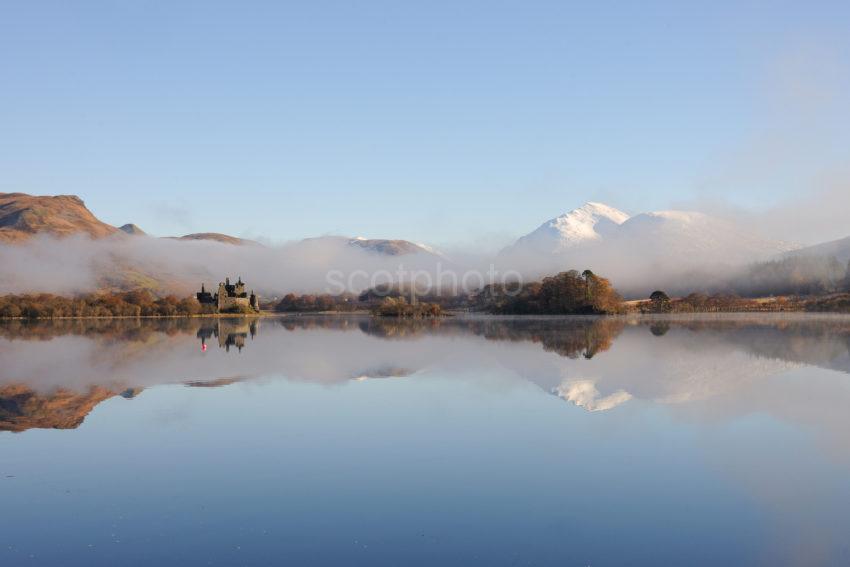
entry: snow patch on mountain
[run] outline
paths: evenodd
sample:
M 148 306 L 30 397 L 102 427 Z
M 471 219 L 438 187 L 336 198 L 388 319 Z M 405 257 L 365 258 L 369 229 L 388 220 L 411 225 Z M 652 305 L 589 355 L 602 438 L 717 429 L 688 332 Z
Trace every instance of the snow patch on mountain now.
M 599 240 L 604 232 L 614 226 L 620 225 L 629 219 L 629 215 L 617 209 L 601 203 L 589 202 L 581 207 L 552 219 L 544 223 L 533 232 L 519 239 L 511 248 L 523 249 L 530 248 L 537 252 L 557 253 L 592 241 Z

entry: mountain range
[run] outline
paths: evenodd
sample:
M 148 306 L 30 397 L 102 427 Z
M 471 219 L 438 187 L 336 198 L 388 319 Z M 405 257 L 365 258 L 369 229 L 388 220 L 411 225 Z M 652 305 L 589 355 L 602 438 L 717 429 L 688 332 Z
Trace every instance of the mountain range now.
M 0 275 L 0 285 L 6 292 L 144 288 L 185 294 L 204 281 L 213 284 L 225 275 L 246 275 L 265 295 L 294 290 L 315 291 L 325 288 L 328 271 L 393 272 L 401 265 L 434 273 L 435 267 L 457 271 L 492 263 L 500 272 L 518 271 L 526 281 L 570 269 L 589 269 L 609 277 L 624 295 L 641 298 L 658 287 L 678 293 L 690 290 L 737 290 L 748 277 L 747 268 L 763 261 L 811 256 L 834 258 L 845 266 L 850 259 L 850 237 L 805 248 L 793 244 L 761 237 L 743 226 L 698 212 L 675 210 L 648 212 L 631 215 L 605 204 L 592 202 L 548 220 L 492 257 L 467 259 L 465 267 L 428 246 L 401 239 L 373 239 L 343 236 L 320 236 L 278 246 L 266 246 L 256 241 L 213 232 L 203 232 L 174 237 L 155 238 L 133 223 L 115 227 L 96 218 L 77 195 L 36 196 L 19 193 L 0 193 L 0 245 L 0 261 L 6 269 Z M 210 243 L 202 251 L 192 246 L 178 246 L 170 243 Z M 40 234 L 60 239 L 33 239 Z M 37 244 L 36 248 L 21 246 L 27 243 Z M 838 272 L 832 259 L 831 272 Z M 730 287 L 731 277 L 738 283 Z
M 138 236 L 150 237 L 145 231 L 132 222 L 117 228 L 100 220 L 86 207 L 82 199 L 76 195 L 37 196 L 21 193 L 0 193 L 0 243 L 21 243 L 39 234 L 61 237 L 84 235 L 96 239 L 109 237 Z M 304 240 L 308 241 L 346 242 L 349 246 L 382 255 L 393 256 L 418 253 L 435 254 L 430 247 L 399 239 L 368 239 L 360 237 L 325 236 Z M 247 245 L 262 246 L 256 241 L 214 232 L 201 232 L 174 237 L 163 237 L 184 241 L 211 241 L 240 246 Z

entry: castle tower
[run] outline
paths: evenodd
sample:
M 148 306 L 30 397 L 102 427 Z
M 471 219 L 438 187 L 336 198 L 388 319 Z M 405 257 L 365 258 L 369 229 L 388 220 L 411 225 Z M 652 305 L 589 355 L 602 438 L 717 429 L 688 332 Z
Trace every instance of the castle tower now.
M 241 275 L 237 282 L 234 286 L 233 290 L 236 297 L 246 297 L 245 290 L 245 284 L 241 280 Z
M 219 283 L 218 292 L 216 295 L 217 301 L 217 308 L 220 313 L 225 307 L 226 301 L 228 295 L 226 286 L 230 284 Z M 227 280 L 229 283 L 229 278 Z

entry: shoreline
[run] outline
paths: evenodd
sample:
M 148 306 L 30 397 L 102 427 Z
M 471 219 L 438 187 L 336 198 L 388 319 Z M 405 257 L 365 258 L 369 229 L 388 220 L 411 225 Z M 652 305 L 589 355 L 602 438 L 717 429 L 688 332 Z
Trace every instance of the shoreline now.
M 808 317 L 843 318 L 850 318 L 850 313 L 835 311 L 804 311 L 800 310 L 778 311 L 733 311 L 711 312 L 650 313 L 572 314 L 498 314 L 458 310 L 445 312 L 441 317 L 409 317 L 377 316 L 368 311 L 354 311 L 340 312 L 332 311 L 310 312 L 283 312 L 263 311 L 253 314 L 207 314 L 185 315 L 110 316 L 29 317 L 0 318 L 0 324 L 7 322 L 98 320 L 166 320 L 189 319 L 251 319 L 274 318 L 329 317 L 365 317 L 381 320 L 403 320 L 420 321 L 441 320 L 450 318 L 489 319 L 523 319 L 527 320 L 542 319 L 546 320 L 565 319 L 646 319 L 669 320 L 690 318 L 761 317 L 771 317 L 776 318 L 804 316 Z

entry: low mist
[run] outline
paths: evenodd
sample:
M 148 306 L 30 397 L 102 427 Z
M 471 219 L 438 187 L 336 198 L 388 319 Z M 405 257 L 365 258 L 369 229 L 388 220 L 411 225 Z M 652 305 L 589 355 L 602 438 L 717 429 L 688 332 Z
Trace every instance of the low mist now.
M 204 283 L 209 291 L 226 278 L 242 277 L 249 289 L 267 298 L 288 293 L 357 293 L 379 284 L 416 282 L 420 289 L 448 294 L 472 292 L 488 284 L 509 281 L 532 281 L 567 270 L 590 270 L 609 279 L 625 298 L 644 298 L 657 288 L 679 296 L 692 292 L 759 292 L 746 283 L 754 266 L 782 259 L 786 253 L 777 243 L 760 240 L 737 228 L 739 224 L 711 219 L 690 238 L 651 227 L 636 234 L 609 235 L 599 241 L 556 253 L 536 253 L 528 250 L 503 252 L 495 255 L 471 251 L 387 255 L 349 244 L 347 238 L 319 238 L 274 245 L 235 245 L 211 241 L 191 241 L 143 236 L 118 236 L 95 240 L 80 236 L 59 238 L 40 235 L 20 244 L 0 245 L 0 287 L 3 293 L 50 293 L 66 295 L 103 290 L 149 289 L 158 294 L 190 295 Z M 781 294 L 788 270 L 760 270 L 758 288 Z M 830 263 L 833 279 L 843 277 L 843 267 Z
M 163 292 L 189 293 L 200 288 L 202 282 L 211 287 L 228 277 L 242 277 L 249 287 L 265 295 L 286 292 L 325 292 L 360 291 L 369 287 L 373 282 L 382 283 L 392 279 L 392 274 L 402 267 L 406 270 L 430 269 L 434 267 L 437 257 L 425 253 L 400 256 L 384 256 L 349 245 L 344 239 L 315 239 L 274 246 L 246 245 L 239 246 L 211 241 L 183 241 L 174 239 L 147 237 L 118 237 L 94 240 L 83 237 L 58 238 L 38 236 L 23 244 L 0 246 L 0 285 L 6 293 L 42 292 L 62 294 L 88 292 L 98 289 L 125 289 L 139 287 L 151 287 Z M 334 282 L 351 283 L 341 290 Z

